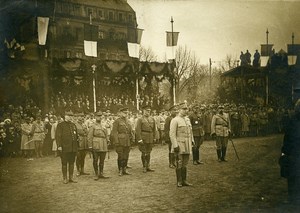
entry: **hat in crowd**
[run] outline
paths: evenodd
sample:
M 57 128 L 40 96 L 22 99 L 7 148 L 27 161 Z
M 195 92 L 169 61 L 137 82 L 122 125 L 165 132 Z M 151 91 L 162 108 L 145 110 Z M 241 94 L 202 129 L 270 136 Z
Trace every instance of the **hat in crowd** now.
M 103 115 L 102 111 L 99 111 L 95 113 L 95 116 L 102 116 Z
M 218 108 L 219 109 L 224 109 L 224 106 L 223 105 L 219 105 Z
M 71 116 L 75 115 L 70 111 L 69 111 L 64 114 L 70 116 Z
M 129 110 L 129 108 L 127 107 L 121 107 L 120 109 L 119 107 L 119 112 L 124 112 Z
M 177 105 L 174 105 L 170 107 L 169 110 L 169 111 L 173 111 L 177 110 Z
M 151 110 L 151 106 L 149 105 L 145 105 L 141 107 L 143 110 Z
M 181 102 L 183 103 L 178 104 L 178 108 L 181 109 L 188 109 L 187 103 L 185 102 Z
M 11 123 L 11 120 L 8 118 L 4 120 L 4 123 Z
M 83 117 L 84 115 L 84 113 L 80 112 L 82 113 L 77 113 L 78 118 L 79 117 Z

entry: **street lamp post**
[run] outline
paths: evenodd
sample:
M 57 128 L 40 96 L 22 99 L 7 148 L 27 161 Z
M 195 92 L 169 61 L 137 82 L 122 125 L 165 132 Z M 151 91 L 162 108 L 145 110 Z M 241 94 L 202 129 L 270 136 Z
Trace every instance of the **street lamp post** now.
M 91 67 L 92 67 L 93 81 L 93 98 L 94 108 L 94 112 L 95 112 L 97 111 L 96 106 L 96 90 L 95 75 L 95 71 L 97 67 L 94 63 Z

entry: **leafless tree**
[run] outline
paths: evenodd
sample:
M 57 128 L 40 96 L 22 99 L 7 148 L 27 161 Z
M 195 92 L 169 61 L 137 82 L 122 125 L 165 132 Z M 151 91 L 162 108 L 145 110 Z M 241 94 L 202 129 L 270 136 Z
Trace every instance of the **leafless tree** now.
M 226 55 L 225 59 L 219 62 L 219 68 L 221 71 L 222 72 L 228 71 L 229 70 L 237 66 L 239 61 L 238 60 L 237 58 L 231 55 Z
M 157 54 L 156 56 L 152 49 L 151 47 L 146 48 L 146 47 L 141 46 L 139 54 L 139 61 L 152 62 L 157 61 Z

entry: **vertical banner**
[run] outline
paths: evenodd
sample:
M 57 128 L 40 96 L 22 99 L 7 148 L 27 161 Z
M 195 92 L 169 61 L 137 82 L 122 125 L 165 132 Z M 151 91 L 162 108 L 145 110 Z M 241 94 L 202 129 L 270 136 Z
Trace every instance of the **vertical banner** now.
M 48 17 L 37 17 L 38 33 L 39 46 L 40 45 L 45 45 L 46 43 L 47 33 L 48 29 L 49 19 Z
M 272 51 L 273 45 L 274 44 L 261 44 L 261 56 L 270 56 Z
M 98 57 L 97 56 L 97 46 L 98 32 L 98 28 L 97 26 L 91 25 L 86 24 L 84 27 L 84 52 L 86 56 Z
M 179 35 L 179 32 L 168 32 L 167 30 L 166 35 L 166 42 L 167 46 L 177 46 L 178 39 Z
M 128 51 L 129 56 L 135 58 L 139 58 L 140 45 L 135 43 L 127 43 Z

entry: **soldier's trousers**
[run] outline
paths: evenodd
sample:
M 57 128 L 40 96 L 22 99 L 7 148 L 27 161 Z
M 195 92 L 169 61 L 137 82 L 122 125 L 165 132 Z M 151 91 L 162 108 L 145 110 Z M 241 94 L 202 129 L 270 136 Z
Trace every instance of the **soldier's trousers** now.
M 201 144 L 202 146 L 203 140 L 204 138 L 200 136 L 194 136 L 194 142 L 195 144 L 192 149 L 193 157 L 193 161 L 199 161 L 200 159 L 200 149 L 199 151 Z
M 96 176 L 98 173 L 98 171 L 103 172 L 104 165 L 104 161 L 106 156 L 106 152 L 95 151 L 91 152 L 93 153 L 93 165 Z
M 139 149 L 141 152 L 141 158 L 143 166 L 144 167 L 148 168 L 150 165 L 150 158 L 152 157 L 150 157 L 153 145 L 150 143 L 143 143 L 139 144 Z
M 130 148 L 129 146 L 116 146 L 116 148 L 115 148 L 118 155 L 117 163 L 119 171 L 122 168 L 127 166 L 129 156 Z
M 69 166 L 69 178 L 73 178 L 74 166 L 76 155 L 78 153 L 74 152 L 61 152 L 61 160 L 62 168 L 63 178 L 67 178 L 67 171 Z
M 85 162 L 86 150 L 78 150 L 76 161 L 76 166 L 78 171 L 80 172 L 84 172 L 84 166 Z
M 189 160 L 189 158 L 190 154 L 179 154 L 175 153 L 176 167 L 177 169 L 186 168 L 188 164 Z

